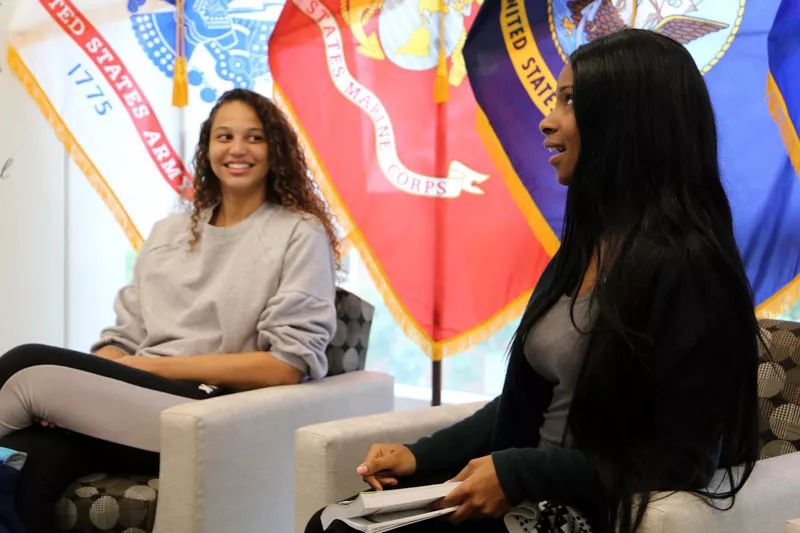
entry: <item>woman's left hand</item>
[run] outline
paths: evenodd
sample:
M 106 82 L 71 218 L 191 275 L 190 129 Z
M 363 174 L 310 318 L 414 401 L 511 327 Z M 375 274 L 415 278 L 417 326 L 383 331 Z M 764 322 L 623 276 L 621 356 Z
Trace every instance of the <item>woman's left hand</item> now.
M 472 460 L 456 477 L 449 481 L 454 482 L 459 481 L 463 482 L 444 498 L 432 504 L 431 508 L 440 509 L 460 505 L 458 509 L 448 516 L 448 520 L 454 523 L 460 523 L 464 521 L 490 517 L 497 518 L 503 516 L 508 510 L 510 505 L 500 485 L 491 455 Z
M 133 356 L 130 355 L 114 360 L 115 362 L 144 371 L 163 376 L 159 358 L 154 358 L 142 356 Z

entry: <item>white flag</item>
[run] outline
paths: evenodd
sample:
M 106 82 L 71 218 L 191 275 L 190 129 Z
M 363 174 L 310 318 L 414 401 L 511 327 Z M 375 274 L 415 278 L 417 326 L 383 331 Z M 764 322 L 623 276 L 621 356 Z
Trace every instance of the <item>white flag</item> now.
M 20 2 L 9 27 L 8 63 L 55 130 L 66 149 L 107 204 L 137 250 L 155 222 L 177 207 L 182 189 L 191 185 L 191 174 L 185 163 L 191 160 L 200 125 L 219 96 L 227 89 L 241 86 L 271 96 L 271 82 L 267 62 L 267 43 L 284 1 L 280 0 L 186 0 L 186 51 L 190 86 L 189 106 L 181 110 L 172 106 L 172 76 L 175 59 L 175 1 L 143 0 L 31 0 Z

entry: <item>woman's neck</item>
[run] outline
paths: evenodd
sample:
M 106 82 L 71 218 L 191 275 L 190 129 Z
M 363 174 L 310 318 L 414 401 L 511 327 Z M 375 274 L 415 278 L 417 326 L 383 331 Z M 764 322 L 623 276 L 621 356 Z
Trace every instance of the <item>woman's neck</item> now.
M 597 279 L 598 265 L 597 255 L 595 252 L 592 256 L 581 284 L 578 293 L 579 296 L 592 292 L 596 284 Z
M 579 296 L 589 293 L 593 291 L 597 282 L 599 267 L 599 258 L 605 254 L 606 249 L 605 242 L 601 241 L 599 248 L 599 252 L 597 249 L 591 256 L 589 264 L 578 291 Z
M 224 196 L 212 219 L 211 224 L 218 227 L 231 227 L 245 220 L 263 205 L 264 201 L 263 196 L 250 195 L 246 197 L 240 197 Z

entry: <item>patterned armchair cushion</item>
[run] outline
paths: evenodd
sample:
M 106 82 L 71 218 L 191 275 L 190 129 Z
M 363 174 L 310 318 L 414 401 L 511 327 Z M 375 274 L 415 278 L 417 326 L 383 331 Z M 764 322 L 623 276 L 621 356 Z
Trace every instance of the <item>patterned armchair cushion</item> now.
M 769 362 L 762 347 L 761 360 L 758 373 L 758 397 L 760 412 L 760 431 L 762 443 L 760 455 L 762 459 L 795 452 L 800 450 L 800 323 L 772 320 L 761 320 L 760 325 L 773 362 Z
M 328 376 L 365 369 L 367 351 L 374 310 L 372 305 L 355 295 L 338 287 L 336 293 L 337 327 L 326 352 L 329 364 Z
M 158 490 L 158 479 L 145 476 L 114 476 L 102 474 L 94 474 L 80 479 L 70 486 L 56 505 L 55 512 L 56 527 L 58 531 L 79 533 L 111 532 L 116 533 L 151 533 L 154 524 Z

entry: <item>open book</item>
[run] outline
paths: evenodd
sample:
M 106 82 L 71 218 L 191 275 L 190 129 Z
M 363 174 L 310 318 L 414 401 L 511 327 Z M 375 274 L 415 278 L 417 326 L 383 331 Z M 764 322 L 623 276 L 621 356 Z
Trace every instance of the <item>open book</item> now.
M 449 494 L 460 482 L 449 483 L 374 492 L 364 492 L 352 500 L 347 500 L 327 506 L 322 512 L 321 519 L 323 529 L 327 529 L 334 520 L 340 520 L 356 530 L 368 533 L 381 533 L 407 525 L 453 512 L 458 507 L 452 507 L 440 510 L 430 511 L 426 508 L 429 504 Z

